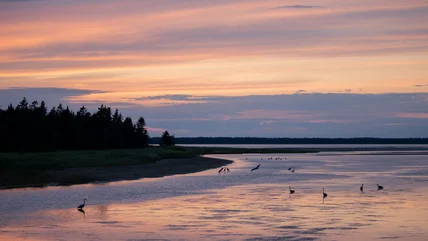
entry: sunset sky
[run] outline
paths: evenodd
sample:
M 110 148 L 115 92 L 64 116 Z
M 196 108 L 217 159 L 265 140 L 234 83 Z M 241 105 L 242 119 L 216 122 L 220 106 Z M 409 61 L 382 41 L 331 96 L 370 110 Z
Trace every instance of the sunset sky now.
M 352 137 L 363 136 L 388 137 L 428 137 L 428 2 L 424 0 L 310 0 L 290 1 L 286 0 L 92 0 L 0 0 L 0 107 L 4 108 L 11 103 L 15 105 L 24 95 L 30 100 L 45 100 L 49 107 L 63 103 L 75 110 L 85 104 L 92 110 L 103 103 L 118 109 L 126 116 L 145 117 L 151 137 L 166 129 L 178 136 Z

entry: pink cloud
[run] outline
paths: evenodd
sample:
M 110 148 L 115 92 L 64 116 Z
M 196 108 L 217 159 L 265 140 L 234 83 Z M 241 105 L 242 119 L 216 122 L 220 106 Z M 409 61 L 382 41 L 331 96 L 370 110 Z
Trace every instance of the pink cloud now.
M 393 115 L 394 117 L 405 118 L 413 118 L 424 119 L 428 119 L 428 113 L 417 113 L 401 112 L 397 112 L 399 113 L 394 113 Z
M 260 109 L 256 109 L 258 110 L 249 110 L 241 112 L 237 112 L 237 114 L 232 116 L 224 116 L 223 118 L 224 120 L 237 119 L 252 119 L 263 118 L 276 119 L 299 120 L 304 120 L 313 118 L 318 117 L 319 117 L 323 114 L 317 113 L 313 113 L 298 111 L 271 110 L 267 109 L 266 110 Z
M 404 123 L 386 123 L 383 125 L 388 126 L 404 126 L 408 124 Z
M 167 129 L 162 128 L 150 127 L 148 126 L 146 127 L 147 131 L 152 132 L 162 132 L 166 130 Z
M 331 119 L 316 119 L 314 120 L 310 120 L 306 122 L 313 123 L 355 123 L 359 121 L 357 120 L 347 120 Z

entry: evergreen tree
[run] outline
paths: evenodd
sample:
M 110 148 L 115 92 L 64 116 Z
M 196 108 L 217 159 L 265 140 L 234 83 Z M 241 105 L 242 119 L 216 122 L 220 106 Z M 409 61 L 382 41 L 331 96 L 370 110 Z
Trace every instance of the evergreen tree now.
M 175 145 L 175 143 L 174 136 L 171 136 L 167 130 L 165 130 L 162 135 L 161 140 L 161 141 L 160 145 L 163 146 L 171 146 Z
M 5 152 L 16 152 L 70 150 L 93 149 L 130 148 L 139 148 L 147 146 L 149 138 L 144 118 L 140 117 L 135 125 L 130 117 L 123 118 L 122 114 L 116 109 L 112 115 L 111 108 L 103 105 L 92 115 L 84 105 L 75 114 L 68 106 L 64 108 L 61 102 L 57 107 L 53 107 L 48 113 L 45 102 L 34 101 L 29 105 L 27 99 L 23 98 L 15 108 L 11 103 L 5 110 L 0 108 L 0 131 L 2 135 L 0 137 L 0 151 Z

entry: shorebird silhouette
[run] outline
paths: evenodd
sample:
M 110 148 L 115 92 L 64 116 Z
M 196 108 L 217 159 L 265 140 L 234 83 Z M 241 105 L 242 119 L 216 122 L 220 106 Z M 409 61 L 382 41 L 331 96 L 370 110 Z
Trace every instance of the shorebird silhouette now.
M 363 183 L 360 188 L 360 191 L 363 192 Z
M 383 188 L 383 186 L 381 186 L 378 184 L 377 183 L 378 190 L 384 189 Z
M 85 201 L 87 200 L 85 197 L 83 204 L 80 205 L 76 208 L 79 209 L 83 209 L 84 205 L 85 207 Z
M 324 188 L 322 188 L 323 190 L 323 199 L 327 197 L 328 196 L 327 193 L 324 192 Z
M 289 186 L 289 190 L 290 194 L 294 194 L 295 192 L 295 190 L 291 189 L 291 186 Z

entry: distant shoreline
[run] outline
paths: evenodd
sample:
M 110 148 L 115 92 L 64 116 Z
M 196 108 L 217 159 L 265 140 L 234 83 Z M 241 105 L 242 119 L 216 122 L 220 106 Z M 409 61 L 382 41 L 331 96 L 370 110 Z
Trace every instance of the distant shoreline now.
M 388 138 L 366 137 L 336 138 L 321 138 L 317 137 L 305 138 L 298 138 L 280 137 L 276 138 L 270 137 L 175 137 L 175 143 L 178 145 L 183 145 L 194 144 L 198 145 L 205 144 L 244 145 L 267 145 L 271 144 L 284 145 L 336 145 L 413 145 L 417 144 L 420 145 L 428 144 L 428 137 L 419 138 Z M 150 138 L 150 143 L 155 144 L 159 144 L 161 140 L 158 136 Z

